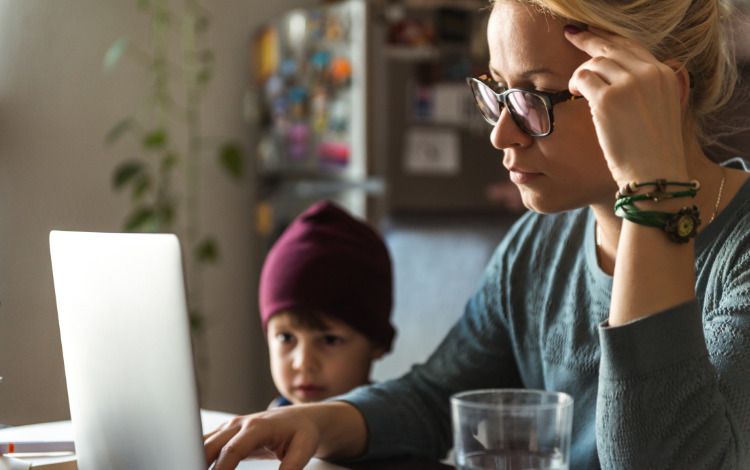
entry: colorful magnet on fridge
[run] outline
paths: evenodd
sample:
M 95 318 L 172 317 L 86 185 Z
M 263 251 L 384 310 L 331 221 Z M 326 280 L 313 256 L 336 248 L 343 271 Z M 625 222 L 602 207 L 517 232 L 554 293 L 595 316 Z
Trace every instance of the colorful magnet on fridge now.
M 344 84 L 348 82 L 352 75 L 352 66 L 350 61 L 343 57 L 337 57 L 332 60 L 329 70 L 329 74 L 334 84 Z

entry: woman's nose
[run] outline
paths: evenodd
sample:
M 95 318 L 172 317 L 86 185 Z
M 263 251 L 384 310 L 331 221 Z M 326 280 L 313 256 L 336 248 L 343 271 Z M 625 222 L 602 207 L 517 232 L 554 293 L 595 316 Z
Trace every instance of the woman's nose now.
M 493 128 L 490 138 L 493 146 L 498 149 L 502 150 L 514 147 L 521 147 L 529 145 L 533 141 L 533 137 L 524 131 L 517 125 L 506 107 L 501 112 L 498 121 Z

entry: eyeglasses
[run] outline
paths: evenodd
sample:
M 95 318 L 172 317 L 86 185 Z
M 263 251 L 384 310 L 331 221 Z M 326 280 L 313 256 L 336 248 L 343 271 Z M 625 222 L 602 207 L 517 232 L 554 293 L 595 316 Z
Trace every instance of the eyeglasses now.
M 534 137 L 543 137 L 549 135 L 554 127 L 553 107 L 558 104 L 584 97 L 573 95 L 567 90 L 552 94 L 536 91 L 519 89 L 515 88 L 504 90 L 493 80 L 489 74 L 485 73 L 474 77 L 466 77 L 467 83 L 471 88 L 477 104 L 485 120 L 492 125 L 496 125 L 504 108 L 507 107 L 515 123 L 525 132 Z

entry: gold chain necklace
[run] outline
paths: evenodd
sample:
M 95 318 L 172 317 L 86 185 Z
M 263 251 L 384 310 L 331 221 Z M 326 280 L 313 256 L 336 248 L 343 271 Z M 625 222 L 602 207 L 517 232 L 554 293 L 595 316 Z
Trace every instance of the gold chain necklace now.
M 719 190 L 718 196 L 716 202 L 714 211 L 708 223 L 710 224 L 714 219 L 718 212 L 723 192 L 725 182 L 726 174 L 726 167 L 722 166 L 722 177 Z

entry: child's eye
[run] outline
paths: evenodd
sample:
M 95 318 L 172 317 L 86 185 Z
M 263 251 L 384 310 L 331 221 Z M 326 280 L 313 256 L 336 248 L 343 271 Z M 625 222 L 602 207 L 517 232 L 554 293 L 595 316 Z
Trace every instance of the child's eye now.
M 343 340 L 341 337 L 334 335 L 325 335 L 323 338 L 325 344 L 328 345 L 337 345 L 343 342 Z
M 294 336 L 288 333 L 280 333 L 276 335 L 277 341 L 284 343 L 292 342 L 294 340 Z

